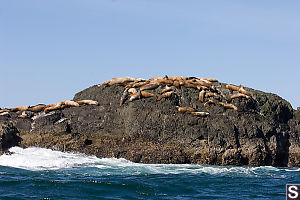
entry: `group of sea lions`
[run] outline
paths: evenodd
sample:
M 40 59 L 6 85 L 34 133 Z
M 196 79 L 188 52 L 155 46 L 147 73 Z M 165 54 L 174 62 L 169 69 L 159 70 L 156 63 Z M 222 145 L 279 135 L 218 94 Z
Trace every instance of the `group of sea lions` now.
M 238 98 L 244 98 L 249 99 L 253 96 L 247 91 L 246 91 L 242 85 L 238 86 L 232 85 L 226 85 L 226 88 L 230 90 L 231 95 L 227 100 L 226 98 L 226 103 L 222 101 L 223 97 L 213 84 L 213 82 L 219 82 L 215 79 L 195 77 L 174 76 L 170 77 L 166 76 L 164 77 L 160 77 L 150 78 L 149 80 L 141 79 L 142 78 L 137 79 L 129 77 L 113 78 L 100 85 L 110 86 L 117 85 L 115 84 L 123 85 L 125 88 L 120 100 L 120 107 L 124 104 L 126 100 L 132 101 L 141 98 L 156 97 L 157 101 L 159 101 L 163 98 L 167 98 L 171 96 L 176 93 L 171 86 L 175 86 L 175 88 L 185 87 L 195 89 L 199 91 L 198 96 L 199 101 L 204 104 L 205 107 L 209 107 L 213 105 L 219 105 L 227 109 L 232 109 L 237 111 L 238 109 L 236 106 L 230 103 L 233 99 Z M 207 112 L 194 111 L 196 110 L 191 107 L 182 107 L 176 106 L 177 110 L 182 113 L 188 112 L 196 116 L 207 116 L 210 114 Z M 159 95 L 152 93 L 144 91 L 146 90 L 154 90 L 160 86 L 165 86 Z
M 90 100 L 82 100 L 75 102 L 77 101 L 68 100 L 64 100 L 66 101 L 62 101 L 55 104 L 51 104 L 47 105 L 43 104 L 39 104 L 35 106 L 25 106 L 23 105 L 8 109 L 0 109 L 0 116 L 3 116 L 9 114 L 9 112 L 15 112 L 22 111 L 22 114 L 17 116 L 20 118 L 24 118 L 27 116 L 26 111 L 29 111 L 37 113 L 38 112 L 42 112 L 47 113 L 51 111 L 65 109 L 63 108 L 72 107 L 78 107 L 81 105 L 98 105 L 100 104 L 96 101 Z

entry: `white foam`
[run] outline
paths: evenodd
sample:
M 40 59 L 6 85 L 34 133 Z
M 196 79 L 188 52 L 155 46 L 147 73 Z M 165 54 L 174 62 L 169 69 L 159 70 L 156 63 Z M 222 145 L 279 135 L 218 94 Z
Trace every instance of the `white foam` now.
M 62 168 L 69 168 L 76 167 L 82 165 L 86 165 L 94 163 L 100 160 L 94 156 L 87 156 L 82 154 L 74 153 L 66 153 L 58 151 L 55 151 L 48 149 L 34 147 L 23 149 L 19 147 L 13 147 L 8 150 L 14 154 L 9 155 L 5 155 L 0 156 L 0 165 L 30 170 L 54 170 Z
M 300 171 L 300 168 L 278 168 L 269 166 L 257 167 L 239 167 L 229 166 L 225 167 L 215 166 L 209 166 L 190 164 L 150 164 L 134 163 L 122 158 L 119 159 L 115 158 L 103 158 L 101 159 L 94 156 L 88 156 L 84 154 L 76 153 L 69 153 L 34 147 L 23 149 L 19 147 L 13 147 L 8 150 L 14 153 L 13 154 L 0 156 L 0 165 L 5 166 L 35 171 L 38 170 L 53 170 L 69 168 L 78 168 L 91 167 L 95 168 L 97 173 L 109 175 L 112 174 L 180 174 L 184 173 L 195 174 L 230 174 L 246 176 L 258 176 L 263 174 L 272 176 L 279 171 L 285 171 L 289 172 L 296 171 Z

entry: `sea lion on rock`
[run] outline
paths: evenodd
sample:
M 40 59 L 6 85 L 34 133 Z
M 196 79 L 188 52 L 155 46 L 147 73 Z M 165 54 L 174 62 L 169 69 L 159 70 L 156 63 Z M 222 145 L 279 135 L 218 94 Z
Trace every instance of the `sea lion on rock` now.
M 96 101 L 92 100 L 81 100 L 76 102 L 80 105 L 98 105 L 100 104 Z
M 65 105 L 67 107 L 79 107 L 79 104 L 77 102 L 70 100 L 66 100 L 62 102 L 61 101 L 62 105 Z
M 235 105 L 221 102 L 219 102 L 219 106 L 220 105 L 227 109 L 233 109 L 237 111 L 238 109 Z
M 109 80 L 104 82 L 103 84 L 106 85 L 113 86 L 111 85 L 119 84 L 123 84 L 128 82 L 132 82 L 136 80 L 136 79 L 129 77 L 121 77 L 119 78 L 113 78 Z
M 137 82 L 129 83 L 124 87 L 129 88 L 135 88 L 143 86 L 149 83 L 149 81 L 144 81 L 146 82 Z
M 201 103 L 205 102 L 204 101 L 205 94 L 205 90 L 201 90 L 203 91 L 200 91 L 198 96 Z
M 243 87 L 242 85 L 241 85 L 238 91 L 239 92 L 246 95 L 250 97 L 252 96 L 251 93 L 247 92 Z
M 43 111 L 46 106 L 45 104 L 39 104 L 35 106 L 33 106 L 28 108 L 28 111 L 36 112 L 40 112 Z
M 181 87 L 180 86 L 180 82 L 177 80 L 176 79 L 173 83 L 173 87 L 174 86 L 177 88 Z
M 220 95 L 217 94 L 212 92 L 208 92 L 205 94 L 205 98 L 212 97 L 217 98 L 215 99 L 220 99 Z
M 241 88 L 239 86 L 231 85 L 226 85 L 226 88 L 230 90 L 231 91 L 237 91 Z
M 161 92 L 162 95 L 164 93 L 172 90 L 172 88 L 168 86 L 166 86 Z
M 157 99 L 159 102 L 162 98 L 166 98 L 169 97 L 173 94 L 175 94 L 175 92 L 171 91 L 169 92 L 167 92 L 159 96 Z
M 140 88 L 140 91 L 147 90 L 157 89 L 156 88 L 160 85 L 157 83 L 151 83 L 146 85 L 145 85 Z
M 1 116 L 9 115 L 9 112 L 7 111 L 5 112 L 1 112 L 0 115 Z
M 235 94 L 231 95 L 228 99 L 228 101 L 229 103 L 232 99 L 237 98 L 245 98 L 249 99 L 250 97 L 250 96 L 240 93 Z
M 141 96 L 145 98 L 157 96 L 155 94 L 144 91 L 141 91 Z
M 26 106 L 23 105 L 19 106 L 18 106 L 10 109 L 10 111 L 16 112 L 17 111 L 27 111 L 29 107 L 30 106 Z
M 139 99 L 141 96 L 141 91 L 139 91 L 136 93 L 131 95 L 130 99 L 129 100 L 130 102 L 134 100 Z
M 51 111 L 58 110 L 64 107 L 62 102 L 58 102 L 60 103 L 47 105 L 45 109 L 44 110 L 45 113 L 47 113 Z
M 27 114 L 24 110 L 21 115 L 18 115 L 18 118 L 26 118 L 27 116 Z
M 208 90 L 209 88 L 205 86 L 199 85 L 197 85 L 197 89 L 201 91 L 202 90 Z
M 191 112 L 192 115 L 204 117 L 208 116 L 210 114 L 207 112 Z
M 129 88 L 128 91 L 129 93 L 133 94 L 138 92 L 136 88 Z
M 193 108 L 189 107 L 182 107 L 176 106 L 177 110 L 182 113 L 184 113 L 188 111 L 190 112 L 194 112 L 195 110 Z

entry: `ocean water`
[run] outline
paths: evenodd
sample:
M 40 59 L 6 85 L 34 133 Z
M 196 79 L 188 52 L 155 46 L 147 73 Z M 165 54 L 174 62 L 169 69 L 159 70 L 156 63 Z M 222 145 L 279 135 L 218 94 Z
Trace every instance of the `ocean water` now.
M 75 153 L 67 153 L 40 148 L 31 148 L 23 149 L 18 147 L 14 147 L 9 150 L 15 154 L 0 156 L 0 199 L 66 199 L 70 200 L 75 199 L 273 199 L 285 199 L 285 185 L 288 183 L 300 183 L 300 168 L 250 167 L 237 167 L 231 166 L 225 167 L 196 165 L 188 164 L 146 164 L 134 163 L 124 159 L 106 158 L 100 159 L 96 157 Z

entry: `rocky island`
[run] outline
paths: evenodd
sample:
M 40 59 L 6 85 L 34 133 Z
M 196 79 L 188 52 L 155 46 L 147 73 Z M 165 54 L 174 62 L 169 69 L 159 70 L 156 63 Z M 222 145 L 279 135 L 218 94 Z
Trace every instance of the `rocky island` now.
M 184 77 L 180 76 L 172 77 L 165 76 L 152 78 L 148 80 L 125 77 L 112 79 L 101 84 L 90 87 L 76 94 L 73 99 L 49 105 L 23 106 L 0 110 L 0 152 L 5 153 L 11 146 L 19 146 L 24 148 L 32 146 L 71 152 L 79 152 L 100 157 L 107 157 L 124 158 L 134 162 L 149 163 L 191 163 L 215 165 L 283 166 L 300 167 L 300 109 L 293 110 L 289 102 L 274 94 L 264 92 L 245 87 L 221 83 L 214 79 L 195 77 Z

